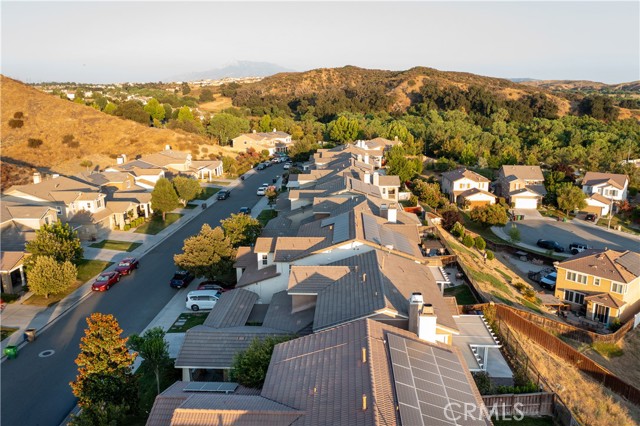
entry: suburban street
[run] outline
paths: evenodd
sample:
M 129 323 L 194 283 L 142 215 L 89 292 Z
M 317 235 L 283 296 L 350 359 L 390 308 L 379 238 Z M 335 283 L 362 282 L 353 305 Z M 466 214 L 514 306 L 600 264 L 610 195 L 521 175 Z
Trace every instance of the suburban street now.
M 533 219 L 515 222 L 521 234 L 521 241 L 535 246 L 538 239 L 554 240 L 561 244 L 568 253 L 568 245 L 574 242 L 585 243 L 592 248 L 601 249 L 607 248 L 621 251 L 628 250 L 638 251 L 640 248 L 640 239 L 636 236 L 619 232 L 610 232 L 606 229 L 583 221 L 579 219 L 568 222 L 562 222 L 550 221 L 546 219 Z
M 113 314 L 124 331 L 124 335 L 141 332 L 166 304 L 178 291 L 187 293 L 189 289 L 175 290 L 168 285 L 175 268 L 172 255 L 181 251 L 184 239 L 197 233 L 204 223 L 208 223 L 213 227 L 219 225 L 219 221 L 234 213 L 244 206 L 253 207 L 260 198 L 256 196 L 256 190 L 263 183 L 270 183 L 275 176 L 283 174 L 283 164 L 276 164 L 265 170 L 250 174 L 232 192 L 228 199 L 211 204 L 212 198 L 207 203 L 208 209 L 186 224 L 141 258 L 140 267 L 130 276 L 123 277 L 120 283 L 107 292 L 93 294 L 58 320 L 38 336 L 36 341 L 28 344 L 21 349 L 17 358 L 5 361 L 2 366 L 1 389 L 1 417 L 3 426 L 59 425 L 77 402 L 68 383 L 75 379 L 77 368 L 74 361 L 78 354 L 80 339 L 86 326 L 85 318 L 95 312 Z M 54 355 L 45 357 L 39 356 L 43 351 L 54 350 Z

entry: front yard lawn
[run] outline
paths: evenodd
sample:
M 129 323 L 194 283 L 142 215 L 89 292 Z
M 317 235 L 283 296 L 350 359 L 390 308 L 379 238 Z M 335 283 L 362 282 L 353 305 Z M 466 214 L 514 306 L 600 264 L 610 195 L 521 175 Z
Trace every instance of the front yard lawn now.
M 171 327 L 167 331 L 167 333 L 182 333 L 195 326 L 203 324 L 207 317 L 209 313 L 207 312 L 200 312 L 196 313 L 183 313 L 179 316 Z
M 44 306 L 50 306 L 60 301 L 80 287 L 93 277 L 97 275 L 104 270 L 113 264 L 113 262 L 102 261 L 98 260 L 91 260 L 83 259 L 76 265 L 78 272 L 77 281 L 63 292 L 55 295 L 49 295 L 49 298 L 44 298 L 43 296 L 33 295 L 24 301 L 23 303 L 27 305 Z
M 183 215 L 176 213 L 166 213 L 166 218 L 163 222 L 161 215 L 153 216 L 152 219 L 139 227 L 133 232 L 137 233 L 141 233 L 146 234 L 155 235 L 179 219 Z
M 0 341 L 5 339 L 18 330 L 17 328 L 7 327 L 1 327 L 0 330 Z
M 201 192 L 199 196 L 195 199 L 198 200 L 206 200 L 208 199 L 219 191 L 220 191 L 220 188 L 204 187 L 203 187 Z
M 632 234 L 637 235 L 640 230 L 630 227 L 630 221 L 628 220 L 622 219 L 615 214 L 611 219 L 611 229 L 615 229 L 617 230 L 619 226 L 622 231 Z M 609 218 L 600 218 L 597 223 L 597 225 L 605 228 L 609 228 Z
M 99 242 L 91 244 L 90 247 L 97 248 L 112 250 L 125 251 L 130 252 L 134 250 L 141 245 L 141 243 L 113 240 L 104 240 Z
M 277 217 L 277 211 L 269 209 L 265 210 L 263 210 L 257 217 L 257 218 L 261 223 L 264 227 L 271 219 Z
M 218 181 L 214 180 L 209 182 L 208 183 L 220 186 L 227 186 L 231 184 L 231 182 L 227 181 Z
M 454 296 L 458 305 L 472 305 L 477 303 L 477 301 L 469 287 L 465 284 L 454 287 L 447 288 L 443 291 L 445 296 Z

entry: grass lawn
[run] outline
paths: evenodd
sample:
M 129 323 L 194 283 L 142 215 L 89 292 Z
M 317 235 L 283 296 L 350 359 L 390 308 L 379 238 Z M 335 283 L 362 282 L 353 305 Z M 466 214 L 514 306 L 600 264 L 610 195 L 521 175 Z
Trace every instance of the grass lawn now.
M 536 304 L 525 299 L 521 299 L 520 301 L 522 304 L 523 305 L 532 310 L 538 313 L 543 314 L 545 313 L 536 305 Z
M 104 270 L 113 264 L 113 262 L 102 261 L 98 260 L 90 260 L 82 259 L 77 266 L 78 274 L 76 282 L 62 293 L 51 295 L 47 298 L 42 297 L 44 296 L 33 295 L 24 301 L 23 303 L 27 305 L 44 306 L 50 306 L 60 301 L 77 289 L 90 279 Z
M 495 291 L 492 291 L 491 294 L 505 304 L 509 306 L 513 306 L 514 305 L 513 301 L 510 300 L 500 295 Z
M 618 226 L 620 226 L 622 231 L 636 235 L 639 233 L 638 229 L 631 228 L 629 225 L 630 221 L 622 219 L 615 215 L 611 219 L 611 229 L 617 229 Z M 596 224 L 604 228 L 608 228 L 609 220 L 608 218 L 600 218 Z
M 477 303 L 477 301 L 470 289 L 466 284 L 444 289 L 444 296 L 454 296 L 456 299 L 458 305 L 472 305 Z
M 472 277 L 477 280 L 486 282 L 492 285 L 497 289 L 505 293 L 509 294 L 510 292 L 506 284 L 501 281 L 496 277 L 488 273 L 483 272 L 474 270 L 469 267 L 469 271 Z
M 1 327 L 0 330 L 0 341 L 5 339 L 18 330 L 17 328 L 5 327 Z
M 139 227 L 133 232 L 154 235 L 158 233 L 179 219 L 183 215 L 175 213 L 166 213 L 166 220 L 163 221 L 161 215 L 153 216 L 151 220 L 145 223 Z
M 217 181 L 213 180 L 215 181 L 211 181 L 208 183 L 220 186 L 226 186 L 230 185 L 231 182 L 225 181 Z
M 104 240 L 99 242 L 91 244 L 90 247 L 97 248 L 113 250 L 125 251 L 130 252 L 134 250 L 141 245 L 141 243 L 129 242 L 125 241 L 109 240 Z
M 185 209 L 194 209 L 199 206 L 196 204 L 189 203 L 185 206 L 181 208 Z
M 195 326 L 203 324 L 207 317 L 209 313 L 207 312 L 199 312 L 197 313 L 182 313 L 176 320 L 176 322 L 183 320 L 187 321 L 182 325 L 176 325 L 175 323 L 168 329 L 167 333 L 182 333 Z
M 524 417 L 519 420 L 514 419 L 508 420 L 499 420 L 493 419 L 493 424 L 496 426 L 512 425 L 525 426 L 554 426 L 553 418 L 548 416 L 544 416 L 542 417 Z
M 614 343 L 601 342 L 597 342 L 592 345 L 593 349 L 601 355 L 606 358 L 611 358 L 623 356 L 624 352 L 618 345 Z
M 463 219 L 463 224 L 466 228 L 475 233 L 481 236 L 486 240 L 498 243 L 504 244 L 508 242 L 498 237 L 492 232 L 490 228 L 481 225 L 471 220 L 468 212 L 463 211 L 459 211 Z
M 206 200 L 208 199 L 219 191 L 220 191 L 220 188 L 204 187 L 203 187 L 201 192 L 199 196 L 195 198 L 197 199 L 195 200 Z
M 513 281 L 512 280 L 511 276 L 510 276 L 503 271 L 499 269 L 494 269 L 499 273 L 509 282 Z
M 271 219 L 277 217 L 277 211 L 268 209 L 267 210 L 263 210 L 258 216 L 257 218 L 261 223 L 264 227 Z

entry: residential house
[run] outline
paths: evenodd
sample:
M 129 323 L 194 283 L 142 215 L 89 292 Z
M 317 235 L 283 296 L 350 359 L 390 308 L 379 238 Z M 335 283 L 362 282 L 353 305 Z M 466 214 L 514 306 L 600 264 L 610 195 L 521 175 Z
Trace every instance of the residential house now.
M 471 208 L 495 203 L 496 197 L 492 194 L 488 192 L 490 180 L 479 174 L 464 168 L 459 169 L 443 173 L 441 179 L 441 186 L 442 192 L 448 195 L 451 202 L 460 204 Z
M 623 201 L 627 199 L 627 196 L 629 180 L 628 176 L 620 174 L 593 172 L 587 172 L 582 181 L 582 191 L 588 196 L 592 196 L 595 194 L 599 194 L 609 201 L 609 204 Z
M 576 255 L 562 262 L 557 265 L 557 278 L 555 290 L 555 297 L 571 305 L 572 309 L 583 312 L 588 318 L 607 324 L 615 319 L 626 321 L 640 311 L 640 254 L 630 251 L 620 252 L 612 250 L 594 250 L 590 249 Z
M 392 149 L 394 146 L 402 144 L 397 137 L 393 140 L 385 139 L 387 138 L 378 137 L 370 140 L 359 140 L 354 143 L 354 146 L 364 151 L 362 154 L 362 161 L 372 165 L 376 168 L 381 168 L 384 164 L 384 157 L 385 153 Z
M 511 165 L 504 165 L 500 168 L 497 183 L 498 193 L 508 201 L 514 209 L 537 209 L 542 199 L 547 194 L 544 185 L 544 177 L 539 166 Z
M 232 139 L 232 145 L 233 149 L 245 151 L 251 149 L 252 149 L 259 153 L 265 150 L 269 152 L 269 155 L 273 155 L 276 153 L 287 153 L 292 143 L 291 136 L 287 133 L 273 129 L 272 132 L 255 132 L 242 134 Z
M 4 251 L 0 252 L 0 276 L 2 292 L 9 294 L 15 294 L 20 292 L 26 283 L 24 267 L 24 260 L 27 258 L 28 254 L 22 251 Z
M 605 216 L 609 213 L 612 203 L 612 201 L 599 193 L 596 192 L 592 194 L 585 199 L 586 207 L 582 210 L 587 213 L 591 213 L 595 214 L 599 217 Z

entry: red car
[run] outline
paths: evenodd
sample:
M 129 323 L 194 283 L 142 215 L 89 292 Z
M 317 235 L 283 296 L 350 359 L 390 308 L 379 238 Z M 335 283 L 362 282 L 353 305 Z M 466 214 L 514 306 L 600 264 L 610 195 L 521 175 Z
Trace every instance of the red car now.
M 133 257 L 128 257 L 130 258 L 125 258 L 119 262 L 115 270 L 121 274 L 119 275 L 129 275 L 131 272 L 139 267 L 139 261 Z
M 109 290 L 111 286 L 120 281 L 120 273 L 116 271 L 110 272 L 104 272 L 100 274 L 96 280 L 92 285 L 92 291 L 105 291 Z

